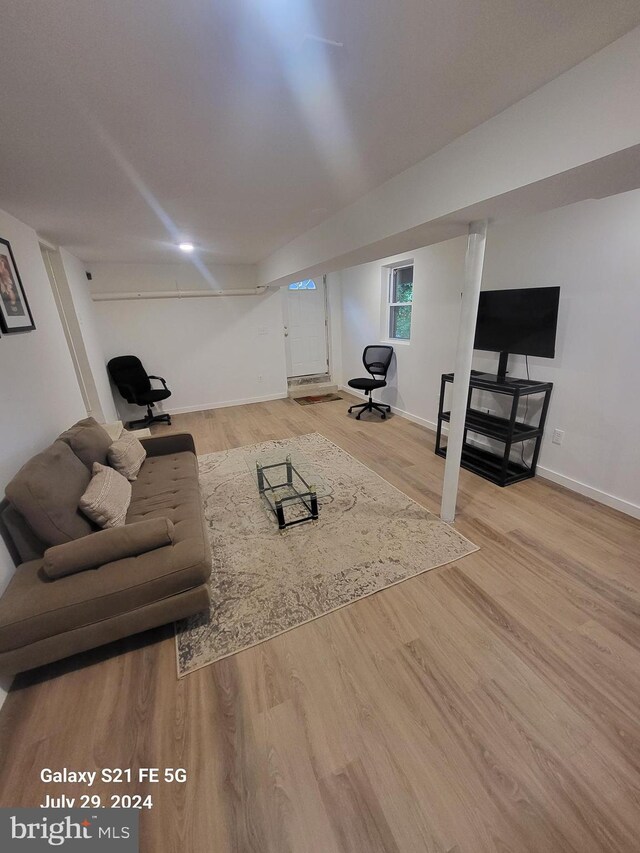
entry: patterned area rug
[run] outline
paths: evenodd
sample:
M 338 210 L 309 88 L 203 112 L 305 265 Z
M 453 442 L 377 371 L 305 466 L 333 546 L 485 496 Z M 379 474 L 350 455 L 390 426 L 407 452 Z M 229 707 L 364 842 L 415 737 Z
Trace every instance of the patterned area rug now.
M 458 559 L 478 549 L 471 542 L 323 436 L 315 433 L 291 439 L 264 443 L 199 457 L 201 487 L 213 554 L 213 569 L 210 584 L 212 611 L 176 623 L 178 673 L 180 677 L 416 575 Z M 279 531 L 274 517 L 259 497 L 255 480 L 246 460 L 281 447 L 284 452 L 301 453 L 331 487 L 333 494 L 320 500 L 320 519 Z

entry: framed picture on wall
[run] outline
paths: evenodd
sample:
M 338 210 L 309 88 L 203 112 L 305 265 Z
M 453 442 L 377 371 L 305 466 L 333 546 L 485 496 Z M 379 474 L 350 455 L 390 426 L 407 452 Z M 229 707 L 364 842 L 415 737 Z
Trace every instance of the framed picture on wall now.
M 3 332 L 9 333 L 33 330 L 35 326 L 21 280 L 9 242 L 0 237 L 0 326 Z

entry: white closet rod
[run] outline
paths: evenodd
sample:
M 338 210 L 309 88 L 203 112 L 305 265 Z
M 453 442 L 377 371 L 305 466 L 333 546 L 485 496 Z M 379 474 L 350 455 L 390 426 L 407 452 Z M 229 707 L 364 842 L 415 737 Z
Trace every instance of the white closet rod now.
M 108 301 L 129 300 L 146 299 L 191 298 L 232 296 L 248 296 L 261 295 L 268 289 L 266 285 L 250 288 L 242 288 L 226 290 L 209 291 L 199 290 L 171 291 L 159 291 L 96 293 L 92 295 L 93 301 Z

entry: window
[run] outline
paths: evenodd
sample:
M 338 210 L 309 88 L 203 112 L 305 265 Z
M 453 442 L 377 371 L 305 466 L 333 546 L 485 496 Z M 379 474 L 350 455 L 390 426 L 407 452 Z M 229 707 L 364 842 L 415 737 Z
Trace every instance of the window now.
M 388 295 L 388 334 L 390 339 L 410 340 L 413 290 L 413 265 L 389 268 Z
M 314 281 L 309 279 L 297 282 L 291 283 L 288 287 L 289 290 L 316 290 L 316 285 Z

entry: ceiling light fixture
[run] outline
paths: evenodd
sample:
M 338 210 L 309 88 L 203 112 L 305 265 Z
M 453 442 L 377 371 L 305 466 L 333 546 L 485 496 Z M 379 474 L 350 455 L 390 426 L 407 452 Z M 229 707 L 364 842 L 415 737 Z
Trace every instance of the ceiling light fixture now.
M 193 243 L 189 242 L 181 242 L 179 245 L 180 250 L 181 250 L 186 253 L 190 253 L 194 251 L 194 247 Z

